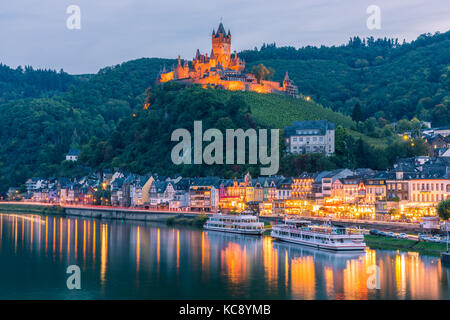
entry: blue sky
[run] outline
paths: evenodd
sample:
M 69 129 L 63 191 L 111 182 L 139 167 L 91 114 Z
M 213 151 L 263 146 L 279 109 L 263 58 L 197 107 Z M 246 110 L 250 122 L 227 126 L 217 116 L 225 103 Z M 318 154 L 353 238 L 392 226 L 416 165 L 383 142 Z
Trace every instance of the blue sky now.
M 60 69 L 76 74 L 96 72 L 103 67 L 142 57 L 160 57 L 175 58 L 180 54 L 182 58 L 191 59 L 198 47 L 202 52 L 210 52 L 210 34 L 222 18 L 226 29 L 231 29 L 233 50 L 249 49 L 267 43 L 276 42 L 278 46 L 288 45 L 298 47 L 310 45 L 337 45 L 347 42 L 350 36 L 395 37 L 409 41 L 426 32 L 444 32 L 450 30 L 450 6 L 448 0 L 283 0 L 274 1 L 254 0 L 167 0 L 163 1 L 147 0 L 19 0 L 9 1 L 3 0 L 0 4 L 0 62 L 15 67 L 19 65 L 30 65 L 34 67 Z M 69 30 L 66 26 L 67 15 L 66 10 L 69 5 L 78 5 L 81 10 L 81 30 Z M 367 16 L 366 10 L 369 5 L 378 5 L 381 10 L 381 30 L 369 30 L 366 25 Z

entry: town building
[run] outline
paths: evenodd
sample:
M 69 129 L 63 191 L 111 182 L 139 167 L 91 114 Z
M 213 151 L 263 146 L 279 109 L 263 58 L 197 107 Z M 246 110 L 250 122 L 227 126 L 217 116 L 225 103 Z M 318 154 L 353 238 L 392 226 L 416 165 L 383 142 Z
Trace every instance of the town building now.
M 173 199 L 169 202 L 169 209 L 174 210 L 180 210 L 189 209 L 190 202 L 189 193 L 189 189 L 192 182 L 193 181 L 189 178 L 183 178 L 174 184 L 175 192 Z
M 145 192 L 144 187 L 149 179 L 149 177 L 147 176 L 137 176 L 134 180 L 130 185 L 130 190 L 131 206 L 135 207 L 144 205 L 145 201 L 149 197 L 145 197 Z
M 444 137 L 450 136 L 450 126 L 445 126 L 443 127 L 429 128 L 421 130 L 422 134 L 427 136 L 431 136 L 440 135 Z
M 384 172 L 380 172 L 371 177 L 369 177 L 364 179 L 364 182 L 366 190 L 366 203 L 370 203 L 372 204 L 378 201 L 386 200 L 386 182 L 387 174 Z
M 81 152 L 81 150 L 77 149 L 70 149 L 68 153 L 66 155 L 66 160 L 69 161 L 78 161 L 79 156 Z
M 169 202 L 173 200 L 175 196 L 176 191 L 175 190 L 174 183 L 170 181 L 163 181 L 157 180 L 153 182 L 153 183 L 150 189 L 149 198 L 150 205 L 155 206 L 162 205 L 169 206 Z
M 325 120 L 317 120 L 313 121 L 301 121 L 293 122 L 291 126 L 284 127 L 284 136 L 286 144 L 286 148 L 287 152 L 295 154 L 316 153 L 322 153 L 328 156 L 335 152 L 335 125 Z
M 306 172 L 297 177 L 292 179 L 292 184 L 291 186 L 292 190 L 291 194 L 293 199 L 306 200 L 313 200 L 314 198 L 313 186 L 315 179 L 318 175 L 317 173 L 306 173 Z
M 334 182 L 338 179 L 345 178 L 349 176 L 353 175 L 353 171 L 349 169 L 337 169 L 329 172 L 325 172 L 324 176 L 320 176 L 320 185 L 315 188 L 320 187 L 320 191 L 317 198 L 327 198 L 332 197 L 332 186 Z M 316 185 L 319 184 L 319 182 L 315 181 Z
M 195 178 L 189 188 L 190 208 L 192 211 L 205 212 L 212 212 L 217 210 L 219 205 L 219 199 L 220 179 L 217 177 L 207 177 L 203 178 Z

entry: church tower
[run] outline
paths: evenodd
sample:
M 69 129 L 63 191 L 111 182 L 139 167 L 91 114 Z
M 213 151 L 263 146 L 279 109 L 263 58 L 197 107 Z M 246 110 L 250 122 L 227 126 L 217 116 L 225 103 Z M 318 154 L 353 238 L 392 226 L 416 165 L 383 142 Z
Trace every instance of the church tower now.
M 212 49 L 217 63 L 219 63 L 226 68 L 227 68 L 230 62 L 231 58 L 231 34 L 229 30 L 227 34 L 222 23 L 221 22 L 216 33 L 213 29 L 212 38 Z

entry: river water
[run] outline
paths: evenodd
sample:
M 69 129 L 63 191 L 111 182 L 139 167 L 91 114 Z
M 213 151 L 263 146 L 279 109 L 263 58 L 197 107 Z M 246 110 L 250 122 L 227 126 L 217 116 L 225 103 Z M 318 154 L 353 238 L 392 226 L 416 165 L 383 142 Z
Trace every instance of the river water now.
M 450 268 L 442 265 L 438 257 L 425 256 L 417 253 L 367 249 L 365 253 L 345 255 L 329 253 L 274 241 L 269 236 L 259 237 L 227 234 L 181 226 L 169 227 L 164 224 L 16 214 L 0 214 L 0 299 L 450 299 Z M 67 273 L 67 268 L 72 265 L 79 266 L 80 289 L 68 289 L 67 282 L 73 283 L 77 273 Z

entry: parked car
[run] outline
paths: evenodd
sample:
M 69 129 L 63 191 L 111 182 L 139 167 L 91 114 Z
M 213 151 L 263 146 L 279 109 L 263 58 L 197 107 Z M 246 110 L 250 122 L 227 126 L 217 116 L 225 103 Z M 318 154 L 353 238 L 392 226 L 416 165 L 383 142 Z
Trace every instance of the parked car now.
M 450 241 L 450 239 L 449 239 L 446 237 L 441 237 L 441 243 L 447 243 L 447 241 Z
M 388 232 L 387 235 L 389 237 L 394 237 L 395 239 L 396 235 L 396 234 L 392 232 Z
M 424 234 L 419 233 L 418 238 L 420 241 L 426 241 L 428 240 L 428 236 L 427 236 Z
M 378 235 L 383 236 L 387 236 L 386 232 L 382 231 L 381 230 L 378 234 Z
M 371 231 L 370 229 L 370 234 L 373 235 L 379 235 L 380 232 L 378 230 L 374 229 L 372 229 Z
M 440 237 L 436 236 L 432 237 L 429 237 L 428 241 L 436 243 L 440 243 L 441 241 Z
M 408 238 L 407 234 L 403 233 L 401 233 L 397 235 L 397 238 L 402 239 L 408 239 Z

